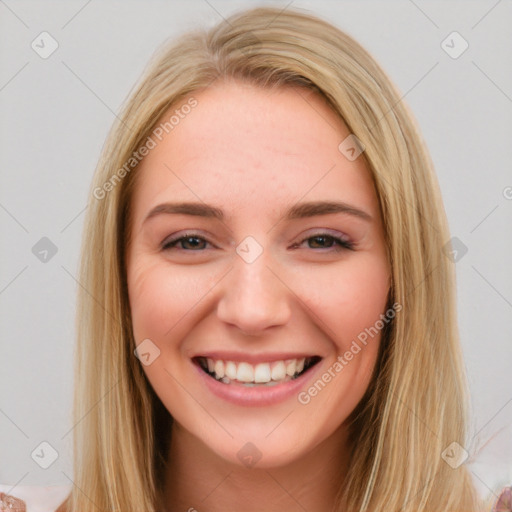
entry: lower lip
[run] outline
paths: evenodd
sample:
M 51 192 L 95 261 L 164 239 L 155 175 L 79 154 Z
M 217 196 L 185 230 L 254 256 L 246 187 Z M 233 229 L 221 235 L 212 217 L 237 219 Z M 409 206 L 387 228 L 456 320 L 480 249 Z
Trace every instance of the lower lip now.
M 286 400 L 293 396 L 297 396 L 300 391 L 317 371 L 320 366 L 321 360 L 296 379 L 281 384 L 277 384 L 270 386 L 260 385 L 249 387 L 239 384 L 225 384 L 208 375 L 198 364 L 193 363 L 202 380 L 210 392 L 219 397 L 227 401 L 240 406 L 261 406 L 272 405 Z

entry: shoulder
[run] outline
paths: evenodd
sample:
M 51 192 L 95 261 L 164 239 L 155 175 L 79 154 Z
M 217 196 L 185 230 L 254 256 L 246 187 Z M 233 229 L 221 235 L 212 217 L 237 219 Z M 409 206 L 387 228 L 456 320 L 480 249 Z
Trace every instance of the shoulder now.
M 68 510 L 66 502 L 65 502 L 59 506 L 59 508 L 54 512 L 68 512 Z
M 505 487 L 500 494 L 496 502 L 493 507 L 492 512 L 512 512 L 512 486 L 509 487 Z
M 38 511 L 39 512 L 69 512 L 69 499 L 72 488 L 72 485 L 42 486 L 16 486 L 0 484 L 0 511 L 4 510 L 24 512 Z
M 70 499 L 70 494 L 68 493 L 65 498 L 64 500 L 60 501 L 60 505 L 55 510 L 55 512 L 69 512 L 70 508 L 71 508 L 69 503 Z
M 0 492 L 0 511 L 6 511 L 10 510 L 18 512 L 26 512 L 26 505 L 24 501 L 19 498 L 9 494 L 3 493 L 5 492 Z

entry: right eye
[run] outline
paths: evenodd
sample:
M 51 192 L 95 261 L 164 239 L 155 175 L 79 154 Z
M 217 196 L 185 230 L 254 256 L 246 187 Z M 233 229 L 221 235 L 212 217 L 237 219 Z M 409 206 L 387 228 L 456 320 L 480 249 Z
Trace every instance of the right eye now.
M 188 252 L 193 251 L 202 251 L 204 248 L 204 243 L 208 244 L 209 242 L 202 237 L 194 233 L 188 233 L 176 238 L 164 241 L 162 245 L 162 250 L 167 251 L 176 249 L 186 251 Z M 180 247 L 175 247 L 180 243 Z

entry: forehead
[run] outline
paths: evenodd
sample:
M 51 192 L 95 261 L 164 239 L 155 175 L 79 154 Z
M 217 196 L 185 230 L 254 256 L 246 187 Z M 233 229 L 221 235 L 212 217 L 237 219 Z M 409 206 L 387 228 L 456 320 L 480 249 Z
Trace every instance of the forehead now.
M 194 93 L 193 97 L 197 103 L 193 109 L 183 109 L 177 123 L 162 138 L 144 159 L 137 170 L 140 174 L 134 198 L 134 212 L 137 219 L 155 203 L 173 199 L 203 201 L 218 205 L 227 211 L 250 211 L 255 215 L 263 209 L 278 212 L 283 202 L 288 205 L 301 199 L 313 200 L 318 199 L 349 200 L 371 209 L 375 202 L 372 179 L 362 157 L 350 162 L 337 148 L 350 133 L 343 121 L 327 104 L 324 99 L 312 91 L 296 88 L 265 89 L 240 82 L 226 82 Z M 186 97 L 182 102 L 175 105 L 164 115 L 157 125 L 167 121 L 187 101 Z

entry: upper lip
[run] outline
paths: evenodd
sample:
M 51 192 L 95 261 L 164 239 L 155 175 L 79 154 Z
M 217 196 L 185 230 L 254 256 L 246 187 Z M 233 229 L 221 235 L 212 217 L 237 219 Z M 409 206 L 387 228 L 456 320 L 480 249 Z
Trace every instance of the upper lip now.
M 265 362 L 284 361 L 294 359 L 312 358 L 318 355 L 301 352 L 284 352 L 262 353 L 253 354 L 234 351 L 210 351 L 195 354 L 192 359 L 204 357 L 215 360 L 231 361 L 236 362 L 246 362 L 254 364 Z

